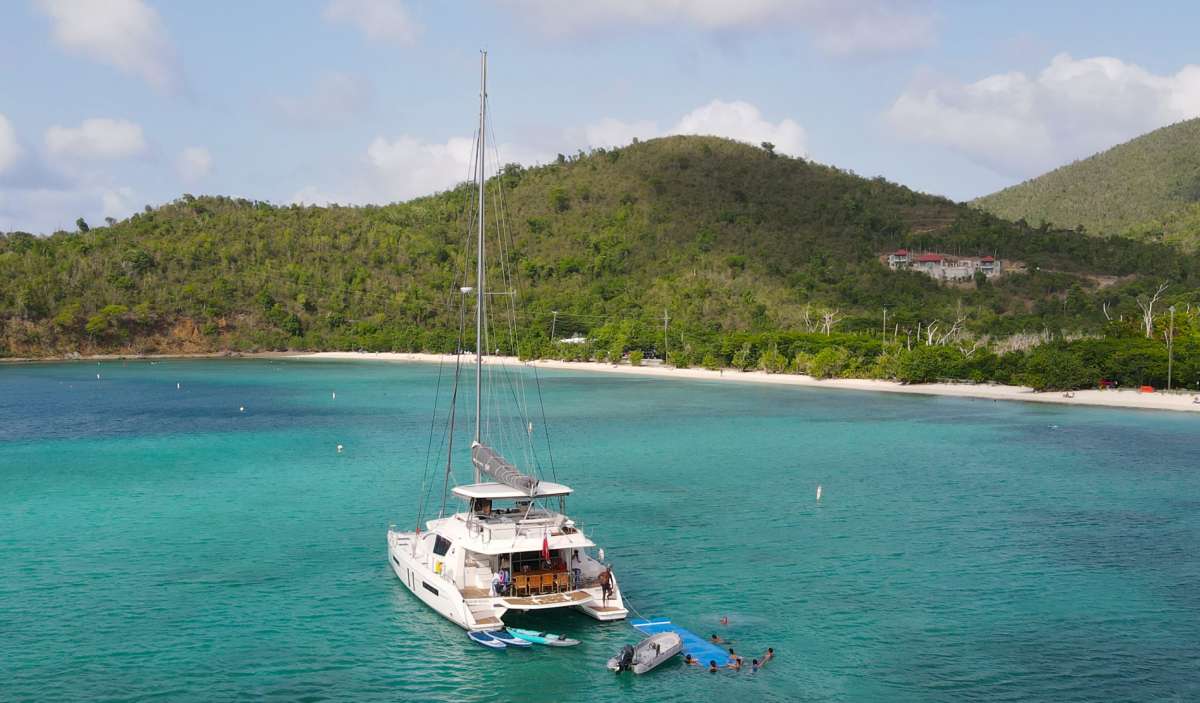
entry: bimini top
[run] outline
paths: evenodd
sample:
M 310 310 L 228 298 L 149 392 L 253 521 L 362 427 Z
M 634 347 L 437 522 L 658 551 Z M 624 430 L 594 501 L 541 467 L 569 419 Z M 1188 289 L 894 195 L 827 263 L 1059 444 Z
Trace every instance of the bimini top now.
M 455 495 L 467 499 L 521 499 L 563 496 L 570 494 L 572 489 L 562 484 L 544 481 L 540 481 L 536 486 L 535 495 L 531 496 L 528 492 L 495 482 L 488 482 L 456 486 L 452 490 Z

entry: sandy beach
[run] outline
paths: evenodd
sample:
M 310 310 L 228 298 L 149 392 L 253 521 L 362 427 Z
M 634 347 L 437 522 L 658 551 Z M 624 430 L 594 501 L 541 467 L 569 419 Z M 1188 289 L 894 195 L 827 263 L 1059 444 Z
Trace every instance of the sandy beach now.
M 1132 389 L 1112 390 L 1081 390 L 1066 394 L 1059 392 L 1037 392 L 1025 387 L 966 383 L 906 384 L 890 381 L 863 379 L 840 379 L 820 380 L 806 375 L 790 374 L 769 374 L 759 371 L 741 372 L 733 370 L 716 371 L 696 368 L 678 369 L 673 367 L 616 365 L 596 362 L 568 362 L 555 360 L 521 361 L 513 357 L 488 357 L 484 362 L 529 365 L 543 368 L 663 378 L 742 383 L 762 383 L 779 385 L 878 392 L 949 396 L 982 399 L 1138 409 L 1200 412 L 1200 403 L 1195 402 L 1196 392 L 1166 392 L 1142 393 Z M 453 361 L 455 356 L 416 353 L 321 352 L 295 355 L 295 358 L 309 359 L 439 363 Z

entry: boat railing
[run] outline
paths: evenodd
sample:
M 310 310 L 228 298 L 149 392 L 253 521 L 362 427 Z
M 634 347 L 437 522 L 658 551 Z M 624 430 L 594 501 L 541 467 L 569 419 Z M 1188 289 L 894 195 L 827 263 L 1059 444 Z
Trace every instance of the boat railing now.
M 525 536 L 539 536 L 548 528 L 557 529 L 553 534 L 558 534 L 562 529 L 566 521 L 562 515 L 548 515 L 541 517 L 536 517 L 514 520 L 507 518 L 474 519 L 466 521 L 467 527 L 470 532 L 486 541 L 496 538 L 513 538 Z M 578 529 L 573 524 L 571 529 Z

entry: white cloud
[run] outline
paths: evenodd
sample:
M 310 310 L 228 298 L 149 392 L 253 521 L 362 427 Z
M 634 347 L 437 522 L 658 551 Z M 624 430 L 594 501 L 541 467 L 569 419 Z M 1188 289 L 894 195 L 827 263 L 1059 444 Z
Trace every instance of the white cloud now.
M 404 45 L 409 45 L 415 42 L 421 30 L 420 25 L 413 20 L 405 6 L 398 0 L 331 0 L 326 6 L 323 14 L 326 21 L 352 24 L 371 41 L 394 42 Z
M 946 146 L 1005 176 L 1020 178 L 1032 176 L 1074 159 L 1085 157 L 1161 126 L 1200 115 L 1200 66 L 1188 65 L 1173 75 L 1158 75 L 1115 58 L 1097 57 L 1077 60 L 1060 53 L 1034 78 L 1019 72 L 992 75 L 968 84 L 950 81 L 910 89 L 901 94 L 885 114 L 885 119 L 901 136 L 915 141 Z
M 339 72 L 326 72 L 316 76 L 310 94 L 303 96 L 278 96 L 272 100 L 274 108 L 289 122 L 306 126 L 328 126 L 344 123 L 369 107 L 373 99 L 373 93 L 370 81 L 363 77 Z
M 456 137 L 441 143 L 430 143 L 408 135 L 392 139 L 377 137 L 369 144 L 356 172 L 341 177 L 342 185 L 332 189 L 321 186 L 307 186 L 293 195 L 292 202 L 315 204 L 339 203 L 348 204 L 387 203 L 430 194 L 472 179 L 474 143 L 472 138 Z M 503 143 L 497 150 L 503 163 L 516 162 L 527 164 L 547 160 L 549 155 L 533 149 Z M 488 158 L 489 172 L 494 171 L 495 153 Z
M 610 0 L 606 2 L 560 2 L 556 0 L 509 0 L 508 4 L 526 16 L 538 29 L 550 36 L 567 37 L 604 31 L 627 31 L 629 27 L 690 27 L 713 33 L 802 30 L 811 35 L 817 47 L 827 53 L 840 56 L 891 53 L 930 46 L 934 39 L 934 19 L 923 2 L 888 3 L 881 0 Z
M 17 139 L 16 133 L 10 122 L 4 114 L 0 113 L 0 173 L 4 172 L 16 164 L 22 154 L 22 149 Z
M 186 183 L 195 183 L 201 180 L 211 172 L 212 164 L 211 154 L 207 148 L 199 146 L 191 146 L 183 149 L 178 158 L 176 164 L 177 171 L 181 179 Z
M 136 209 L 133 201 L 136 195 L 135 191 L 129 187 L 115 187 L 117 188 L 104 189 L 100 191 L 101 210 L 104 217 L 112 217 L 116 219 L 124 218 Z
M 182 76 L 173 47 L 159 13 L 139 0 L 38 0 L 37 5 L 53 21 L 54 40 L 65 49 L 114 66 L 123 71 L 140 77 L 158 90 L 170 92 L 182 86 Z
M 345 204 L 386 203 L 429 194 L 472 179 L 473 138 L 457 137 L 442 143 L 430 143 L 409 135 L 393 139 L 377 136 L 369 145 L 357 169 L 350 174 L 339 174 L 340 187 L 308 186 L 293 194 L 291 201 L 312 204 L 340 203 Z M 610 117 L 580 128 L 565 130 L 542 140 L 540 144 L 500 144 L 499 163 L 515 162 L 527 165 L 548 162 L 556 151 L 572 152 L 578 149 L 627 145 L 634 137 L 646 139 L 672 134 L 697 134 L 723 136 L 757 145 L 764 141 L 773 142 L 780 153 L 803 155 L 806 147 L 805 132 L 799 124 L 787 118 L 775 124 L 764 119 L 757 107 L 746 102 L 713 100 L 683 116 L 673 127 L 663 130 L 653 121 L 624 122 Z M 494 154 L 489 154 L 489 168 L 497 161 Z
M 778 152 L 800 156 L 804 155 L 806 147 L 806 135 L 804 129 L 792 119 L 784 119 L 775 125 L 765 120 L 756 106 L 743 101 L 726 102 L 716 99 L 710 103 L 694 110 L 683 117 L 669 133 L 676 134 L 692 134 L 720 136 L 757 145 L 764 141 L 774 143 Z
M 127 158 L 141 154 L 147 149 L 141 126 L 127 120 L 103 118 L 85 119 L 79 127 L 52 126 L 45 131 L 45 142 L 48 153 L 54 157 L 82 160 L 103 160 Z
M 756 106 L 744 101 L 725 101 L 716 99 L 687 113 L 670 128 L 662 129 L 654 121 L 623 122 L 609 117 L 581 129 L 568 130 L 566 135 L 572 146 L 599 147 L 623 146 L 635 138 L 645 139 L 669 135 L 706 135 L 723 137 L 756 145 L 765 142 L 773 142 L 778 152 L 802 157 L 806 152 L 806 132 L 797 122 L 786 118 L 777 123 L 767 121 Z
M 82 217 L 94 226 L 102 222 L 106 216 L 121 219 L 130 215 L 138 209 L 134 203 L 137 195 L 132 188 L 97 184 L 57 188 L 0 189 L 0 232 L 20 230 L 38 233 L 50 233 L 60 229 L 73 230 L 75 218 Z

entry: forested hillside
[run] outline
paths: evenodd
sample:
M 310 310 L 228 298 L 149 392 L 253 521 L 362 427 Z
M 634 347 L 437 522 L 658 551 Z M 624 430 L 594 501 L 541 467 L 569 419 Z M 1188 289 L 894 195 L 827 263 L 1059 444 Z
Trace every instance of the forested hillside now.
M 1016 225 L 970 208 L 889 183 L 718 138 L 674 137 L 568 157 L 536 169 L 509 165 L 489 186 L 510 227 L 490 245 L 499 254 L 492 278 L 498 282 L 502 265 L 517 273 L 519 321 L 527 353 L 594 354 L 661 353 L 665 311 L 676 363 L 776 363 L 772 351 L 793 367 L 797 357 L 834 344 L 866 365 L 896 343 L 910 349 L 934 329 L 941 344 L 1003 337 L 1024 331 L 1048 336 L 1139 329 L 1136 297 L 1166 281 L 1171 299 L 1190 302 L 1200 281 L 1199 260 L 1166 246 Z M 305 207 L 190 195 L 114 224 L 44 237 L 12 232 L 0 239 L 0 355 L 45 356 L 77 351 L 139 353 L 297 349 L 452 350 L 456 343 L 456 291 L 469 258 L 465 255 L 472 188 L 466 186 L 409 202 L 376 207 Z M 944 285 L 918 273 L 887 270 L 878 255 L 899 246 L 1020 259 L 1030 271 L 972 284 Z M 552 326 L 557 338 L 580 332 L 594 340 L 583 351 L 548 348 Z M 881 335 L 886 306 L 888 337 Z
M 1200 242 L 1200 117 L 1160 129 L 1083 160 L 1067 165 L 1028 181 L 976 200 L 974 205 L 1009 220 L 1023 219 L 1035 226 L 1045 221 L 1066 229 L 1082 226 L 1088 234 L 1121 234 L 1149 241 L 1166 241 L 1194 249 Z

